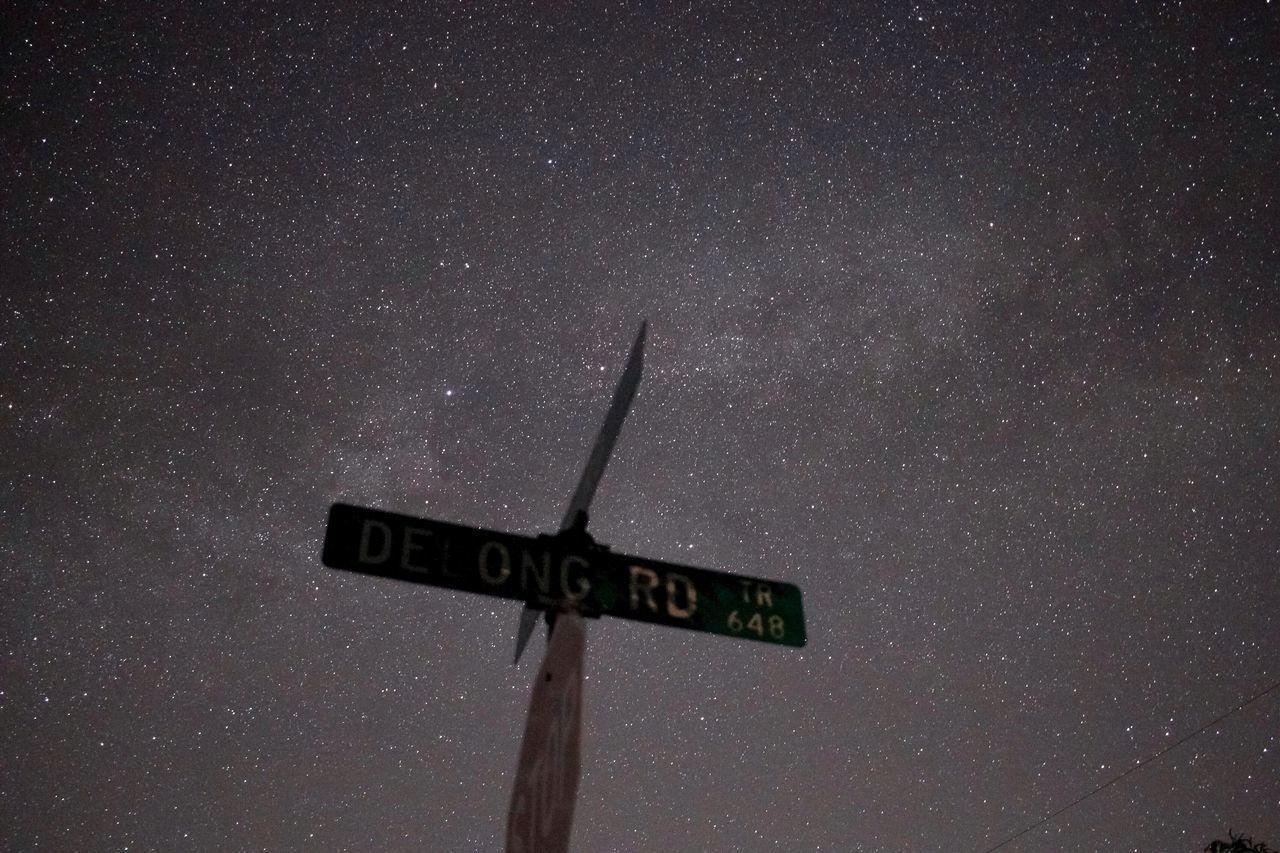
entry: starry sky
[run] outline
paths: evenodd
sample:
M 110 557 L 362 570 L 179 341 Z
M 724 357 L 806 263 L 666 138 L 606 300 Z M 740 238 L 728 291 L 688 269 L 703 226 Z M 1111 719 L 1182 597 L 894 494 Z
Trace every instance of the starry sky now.
M 333 571 L 319 563 L 326 508 L 337 500 L 530 535 L 556 528 L 642 318 L 650 322 L 645 378 L 593 507 L 591 532 L 620 552 L 794 582 L 805 592 L 809 646 L 798 650 L 609 619 L 588 623 L 583 770 L 573 842 L 575 851 L 985 851 L 1280 680 L 1280 106 L 1280 7 L 1265 0 L 1216 3 L 542 3 L 19 4 L 0 20 L 0 660 L 0 850 L 499 850 L 539 638 L 519 670 L 512 667 L 516 603 Z M 1231 828 L 1280 845 L 1280 693 L 1274 692 L 1006 847 L 1006 851 L 1198 851 Z

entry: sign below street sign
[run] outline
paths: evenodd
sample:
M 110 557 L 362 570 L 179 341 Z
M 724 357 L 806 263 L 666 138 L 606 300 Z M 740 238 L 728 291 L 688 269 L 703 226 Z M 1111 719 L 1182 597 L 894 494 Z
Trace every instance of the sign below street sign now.
M 550 637 L 547 652 L 534 684 L 508 818 L 506 853 L 565 853 L 568 849 L 580 769 L 580 742 L 585 631 L 582 617 L 569 612 L 558 615 Z
M 800 591 L 795 585 L 618 554 L 581 537 L 567 535 L 528 537 L 441 522 L 343 504 L 334 504 L 330 511 L 323 552 L 324 565 L 334 568 L 525 601 L 538 608 L 572 608 L 588 616 L 606 615 L 791 646 L 804 647 L 806 639 Z

